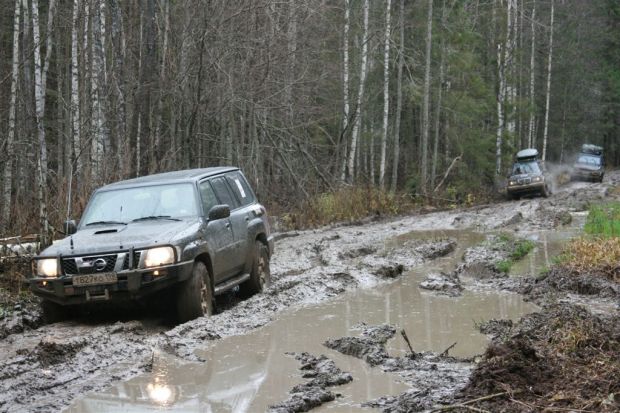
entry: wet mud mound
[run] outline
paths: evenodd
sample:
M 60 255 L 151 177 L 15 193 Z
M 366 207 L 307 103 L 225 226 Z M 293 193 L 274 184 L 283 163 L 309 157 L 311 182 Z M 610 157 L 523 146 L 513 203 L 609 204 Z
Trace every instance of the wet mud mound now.
M 546 275 L 540 277 L 529 279 L 525 281 L 521 292 L 527 296 L 530 300 L 540 302 L 548 298 L 551 294 L 564 293 L 573 293 L 581 295 L 601 297 L 602 298 L 616 298 L 620 299 L 620 284 L 601 274 L 575 273 L 561 266 L 557 266 L 552 268 Z
M 335 400 L 340 395 L 329 390 L 330 387 L 338 386 L 351 382 L 353 379 L 350 373 L 344 372 L 336 366 L 334 362 L 323 355 L 316 357 L 304 352 L 299 354 L 292 354 L 301 364 L 302 378 L 310 380 L 295 386 L 290 392 L 291 396 L 285 401 L 270 406 L 269 412 L 276 413 L 285 413 L 306 412 L 327 402 Z
M 29 293 L 13 294 L 4 289 L 0 288 L 0 339 L 3 339 L 12 334 L 18 334 L 30 329 L 35 329 L 42 325 L 43 321 L 38 299 Z
M 495 341 L 487 348 L 483 359 L 474 371 L 468 385 L 459 395 L 458 402 L 474 408 L 490 411 L 515 412 L 532 411 L 582 411 L 615 412 L 620 411 L 620 380 L 620 317 L 616 315 L 594 315 L 584 308 L 567 304 L 558 304 L 523 318 L 513 329 L 509 338 Z M 470 403 L 477 399 L 482 401 Z
M 389 325 L 369 326 L 361 324 L 362 337 L 346 337 L 328 340 L 324 345 L 345 354 L 365 360 L 369 365 L 381 368 L 385 372 L 397 375 L 412 388 L 397 396 L 386 396 L 364 403 L 363 406 L 377 408 L 384 412 L 413 412 L 427 410 L 440 400 L 446 400 L 457 390 L 465 386 L 471 370 L 470 360 L 464 360 L 448 356 L 448 350 L 441 354 L 429 352 L 417 353 L 412 351 L 407 355 L 396 357 L 391 356 L 386 349 L 386 343 L 395 336 L 396 328 Z
M 425 280 L 420 283 L 419 287 L 423 289 L 436 292 L 436 293 L 453 297 L 460 296 L 463 290 L 464 289 L 456 272 L 450 273 L 432 273 L 427 276 Z

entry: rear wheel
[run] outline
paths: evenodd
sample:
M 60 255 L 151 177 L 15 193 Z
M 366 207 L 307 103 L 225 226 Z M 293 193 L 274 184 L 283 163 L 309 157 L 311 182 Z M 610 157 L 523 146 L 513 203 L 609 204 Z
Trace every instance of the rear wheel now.
M 177 293 L 177 299 L 176 303 L 177 309 L 177 317 L 179 322 L 185 322 L 203 316 L 209 316 L 213 314 L 214 305 L 213 294 L 209 276 L 206 266 L 201 262 L 196 262 L 194 265 L 192 276 L 187 280 L 180 284 Z
M 255 248 L 253 261 L 250 275 L 250 279 L 240 285 L 242 295 L 246 296 L 250 296 L 263 291 L 264 288 L 269 286 L 270 282 L 269 254 L 267 246 L 262 242 L 257 240 L 255 243 Z
M 47 323 L 54 323 L 60 321 L 62 321 L 67 318 L 67 312 L 65 307 L 61 305 L 51 301 L 47 300 L 42 300 L 41 307 L 43 315 L 43 320 Z

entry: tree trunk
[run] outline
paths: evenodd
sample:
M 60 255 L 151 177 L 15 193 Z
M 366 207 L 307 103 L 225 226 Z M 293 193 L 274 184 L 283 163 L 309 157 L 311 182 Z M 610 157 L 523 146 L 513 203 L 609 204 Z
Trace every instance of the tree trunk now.
M 535 39 L 536 33 L 535 26 L 536 4 L 536 0 L 533 0 L 531 22 L 531 41 L 530 64 L 529 107 L 528 142 L 528 147 L 532 149 L 534 142 L 533 136 L 534 130 L 535 102 Z
M 435 121 L 434 134 L 433 151 L 431 171 L 431 187 L 435 186 L 438 157 L 438 151 L 441 122 L 441 111 L 445 70 L 445 41 L 442 36 L 441 43 L 439 77 L 439 84 L 437 96 L 436 112 Z M 446 18 L 447 20 L 445 0 L 442 2 L 442 30 L 445 30 L 446 26 Z
M 394 156 L 392 168 L 392 174 L 391 191 L 395 192 L 397 187 L 398 175 L 399 154 L 400 150 L 400 124 L 402 108 L 402 80 L 404 61 L 404 0 L 400 0 L 400 12 L 399 16 L 400 34 L 399 56 L 397 78 L 397 104 L 395 116 L 394 139 Z
M 391 20 L 391 0 L 387 0 L 386 5 L 386 24 L 385 35 L 384 58 L 384 98 L 383 121 L 383 132 L 381 140 L 381 152 L 379 178 L 379 183 L 381 190 L 385 190 L 385 179 L 386 159 L 387 141 L 389 114 L 389 63 Z
M 91 36 L 92 57 L 90 70 L 92 111 L 91 122 L 91 135 L 92 139 L 91 156 L 91 178 L 92 182 L 95 186 L 99 186 L 104 180 L 102 167 L 103 163 L 105 135 L 104 127 L 105 121 L 104 105 L 102 101 L 104 97 L 103 89 L 105 81 L 105 60 L 104 47 L 105 29 L 102 20 L 105 10 L 105 1 L 99 0 L 94 1 L 92 14 Z
M 357 146 L 360 134 L 361 118 L 361 108 L 364 96 L 364 90 L 367 72 L 368 48 L 368 26 L 369 0 L 365 0 L 363 7 L 364 23 L 360 75 L 360 79 L 356 112 L 352 134 L 351 142 L 351 146 L 348 163 L 348 170 L 349 182 L 352 183 L 355 175 L 355 164 L 357 153 Z
M 346 179 L 347 151 L 347 134 L 349 127 L 350 106 L 349 103 L 349 40 L 350 18 L 350 4 L 349 0 L 345 0 L 345 17 L 343 41 L 343 121 L 341 137 L 340 153 L 342 154 L 340 174 L 341 182 L 344 183 Z
M 9 225 L 11 209 L 12 173 L 14 157 L 15 125 L 17 86 L 19 79 L 19 45 L 20 27 L 21 5 L 21 0 L 15 0 L 14 13 L 13 38 L 12 73 L 11 82 L 11 90 L 9 112 L 9 125 L 6 150 L 7 156 L 7 160 L 4 166 L 3 183 L 3 206 L 2 215 L 0 221 L 0 231 L 5 232 Z
M 553 54 L 553 41 L 554 19 L 554 0 L 551 0 L 551 10 L 550 33 L 549 53 L 548 60 L 547 70 L 546 93 L 545 116 L 543 136 L 542 162 L 546 162 L 546 155 L 548 135 L 548 127 L 549 119 L 550 103 L 551 81 L 552 60 Z
M 431 57 L 432 34 L 433 0 L 428 0 L 428 7 L 427 28 L 426 49 L 426 60 L 424 86 L 423 107 L 423 122 L 421 149 L 421 186 L 423 193 L 427 193 L 428 177 L 428 146 L 430 127 L 430 122 L 429 117 L 430 111 L 430 107 Z

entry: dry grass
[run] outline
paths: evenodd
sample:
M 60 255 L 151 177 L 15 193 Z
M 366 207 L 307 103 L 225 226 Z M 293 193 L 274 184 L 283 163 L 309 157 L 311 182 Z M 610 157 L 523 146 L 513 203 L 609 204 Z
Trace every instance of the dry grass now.
M 572 274 L 600 274 L 616 282 L 620 282 L 620 238 L 616 237 L 610 238 L 577 238 L 568 243 L 563 253 L 559 259 L 559 264 L 566 269 Z

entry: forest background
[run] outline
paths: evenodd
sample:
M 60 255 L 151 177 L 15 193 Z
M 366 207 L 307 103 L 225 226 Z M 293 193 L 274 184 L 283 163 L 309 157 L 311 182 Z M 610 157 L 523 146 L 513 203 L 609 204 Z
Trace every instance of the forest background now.
M 70 204 L 73 217 L 79 215 L 93 189 L 104 183 L 161 171 L 235 164 L 242 168 L 261 200 L 277 212 L 297 208 L 314 199 L 357 189 L 385 194 L 423 195 L 453 199 L 497 192 L 516 150 L 536 146 L 548 164 L 570 163 L 579 146 L 585 142 L 604 145 L 609 165 L 620 165 L 620 3 L 616 0 L 187 0 L 0 0 L 0 151 L 0 235 L 37 232 L 49 237 L 62 226 Z

